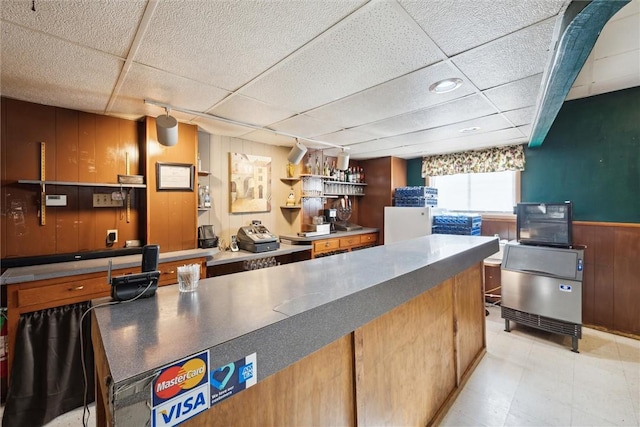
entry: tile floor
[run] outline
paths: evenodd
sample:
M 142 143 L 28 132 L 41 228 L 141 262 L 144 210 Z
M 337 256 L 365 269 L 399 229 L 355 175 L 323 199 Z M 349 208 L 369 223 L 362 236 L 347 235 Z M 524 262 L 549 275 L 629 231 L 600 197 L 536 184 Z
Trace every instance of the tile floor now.
M 566 337 L 511 323 L 511 333 L 504 332 L 504 320 L 500 318 L 500 307 L 489 307 L 490 314 L 487 318 L 487 352 L 450 409 L 440 426 L 640 426 L 640 341 L 583 327 L 583 337 L 579 342 L 579 354 L 571 352 L 571 339 Z
M 571 339 L 512 323 L 512 333 L 504 332 L 504 323 L 498 307 L 489 307 L 490 314 L 487 318 L 487 352 L 450 409 L 440 426 L 640 426 L 640 341 L 583 328 L 583 337 L 579 342 L 579 355 L 570 351 Z M 82 407 L 56 418 L 46 427 L 82 426 Z M 95 425 L 94 408 L 91 404 L 90 426 Z

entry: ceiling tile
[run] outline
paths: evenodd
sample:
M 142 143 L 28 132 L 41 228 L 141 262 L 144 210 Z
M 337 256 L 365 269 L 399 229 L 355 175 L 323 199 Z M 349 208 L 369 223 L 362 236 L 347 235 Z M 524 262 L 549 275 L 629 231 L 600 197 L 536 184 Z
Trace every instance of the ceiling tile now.
M 271 125 L 270 128 L 295 135 L 312 138 L 318 135 L 334 132 L 342 128 L 338 125 L 322 121 L 321 121 L 305 115 L 298 115 L 278 123 Z
M 467 79 L 456 68 L 444 62 L 427 67 L 345 98 L 306 113 L 310 116 L 337 123 L 346 128 L 357 126 L 449 101 L 472 93 L 476 90 Z M 436 94 L 429 91 L 429 85 L 447 78 L 459 78 L 463 80 L 463 85 L 455 91 L 440 94 Z
M 91 112 L 103 113 L 109 100 L 110 95 L 124 62 L 116 57 L 55 38 L 41 33 L 28 30 L 3 21 L 1 51 L 2 65 L 1 69 L 2 95 L 32 102 Z
M 128 73 L 112 108 L 112 112 L 131 111 L 143 114 L 148 114 L 148 105 L 144 105 L 144 99 L 149 99 L 173 105 L 178 107 L 195 111 L 204 111 L 215 102 L 222 100 L 229 93 L 215 87 L 181 77 L 169 74 L 163 71 L 138 64 L 133 64 Z M 158 113 L 164 111 L 160 107 L 152 106 L 152 110 Z
M 551 49 L 555 19 L 549 19 L 543 22 L 466 52 L 452 58 L 455 65 L 477 86 L 483 90 L 536 74 L 543 72 L 547 64 Z
M 331 2 L 303 1 L 209 1 L 199 0 L 186 2 L 170 1 L 159 2 L 144 41 L 136 57 L 137 61 L 212 85 L 231 90 L 236 89 L 278 62 L 362 5 L 363 0 Z
M 421 144 L 404 146 L 394 149 L 385 149 L 360 153 L 354 153 L 351 157 L 355 159 L 362 159 L 389 156 L 393 156 L 406 159 L 423 157 L 428 155 L 475 150 L 497 146 L 526 143 L 527 139 L 523 137 L 520 131 L 514 128 L 510 128 L 493 132 L 455 139 L 444 140 Z
M 337 132 L 332 133 L 318 136 L 319 137 L 315 138 L 323 141 L 340 145 L 349 145 L 364 141 L 367 141 L 375 138 L 375 136 L 370 135 L 370 134 L 353 130 L 342 130 Z
M 209 113 L 222 117 L 237 121 L 260 126 L 265 126 L 285 119 L 294 115 L 295 112 L 272 105 L 237 94 L 233 94 L 224 100 L 213 109 L 209 111 Z
M 559 13 L 563 5 L 563 1 L 551 0 L 504 1 L 444 1 L 400 0 L 402 5 L 424 30 L 449 57 L 499 38 L 536 23 Z
M 492 102 L 502 111 L 512 110 L 524 107 L 536 105 L 538 96 L 541 86 L 542 74 L 538 74 L 487 90 L 483 92 L 489 99 Z
M 200 128 L 211 134 L 224 136 L 239 137 L 251 133 L 255 129 L 235 125 L 216 120 L 198 116 L 192 120 L 192 123 L 197 125 Z
M 633 87 L 640 86 L 640 75 L 636 73 L 606 80 L 595 82 L 590 88 L 590 96 L 614 91 Z
M 31 1 L 1 1 L 2 20 L 15 23 L 38 32 L 46 33 L 77 44 L 88 47 L 125 58 L 135 37 L 137 27 L 148 1 L 144 0 L 112 0 L 90 1 L 49 0 L 35 2 L 36 12 L 31 10 Z
M 446 126 L 401 135 L 393 137 L 379 139 L 349 146 L 353 153 L 359 153 L 396 147 L 408 146 L 420 144 L 430 143 L 435 141 L 465 137 L 466 134 L 459 132 L 463 129 L 475 127 L 480 128 L 472 134 L 475 135 L 495 131 L 501 129 L 512 127 L 511 123 L 499 114 L 495 114 L 488 116 L 474 119 Z
M 627 52 L 617 55 L 608 56 L 604 58 L 595 60 L 593 64 L 593 80 L 596 82 L 600 82 L 615 79 L 629 75 L 633 75 L 640 76 L 640 50 L 637 49 L 632 51 Z
M 640 49 L 640 15 L 636 14 L 628 17 L 610 22 L 602 31 L 599 36 L 594 47 L 594 57 L 596 60 L 611 56 L 617 55 L 626 52 Z
M 534 118 L 536 109 L 534 105 L 530 107 L 522 108 L 503 112 L 503 115 L 509 120 L 516 126 L 520 126 L 525 124 L 529 124 L 533 123 Z
M 279 135 L 272 132 L 259 130 L 254 130 L 251 132 L 243 135 L 243 139 L 259 142 L 272 145 L 293 146 L 296 142 L 295 138 Z M 311 148 L 311 144 L 305 142 L 304 145 Z
M 246 87 L 240 92 L 251 97 L 301 112 L 344 97 L 380 83 L 387 81 L 443 59 L 438 49 L 396 3 L 374 1 L 366 5 Z
M 442 126 L 478 117 L 489 115 L 498 112 L 488 102 L 479 95 L 471 95 L 464 98 L 447 103 L 373 123 L 355 128 L 355 130 L 382 137 L 391 136 Z

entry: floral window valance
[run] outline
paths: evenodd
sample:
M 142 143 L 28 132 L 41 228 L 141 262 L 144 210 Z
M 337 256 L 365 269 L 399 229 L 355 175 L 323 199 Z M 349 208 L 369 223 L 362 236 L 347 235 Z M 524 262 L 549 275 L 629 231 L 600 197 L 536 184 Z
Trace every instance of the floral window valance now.
M 523 145 L 514 145 L 516 146 L 496 147 L 479 151 L 471 151 L 430 156 L 423 158 L 422 167 L 422 177 L 448 175 L 468 173 L 477 173 L 496 172 L 509 170 L 516 171 L 520 171 L 524 170 L 525 164 L 525 159 Z

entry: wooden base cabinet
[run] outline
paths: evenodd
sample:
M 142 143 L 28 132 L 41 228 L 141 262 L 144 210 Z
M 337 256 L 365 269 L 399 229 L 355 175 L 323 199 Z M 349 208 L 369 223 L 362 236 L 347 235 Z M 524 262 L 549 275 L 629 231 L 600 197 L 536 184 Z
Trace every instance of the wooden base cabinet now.
M 485 351 L 485 333 L 482 288 L 482 264 L 477 264 L 282 370 L 184 423 L 185 426 L 268 425 L 291 426 L 309 425 L 344 426 L 426 426 L 438 423 Z M 100 366 L 98 351 L 96 365 Z
M 363 249 L 377 245 L 378 233 L 367 233 L 365 234 L 355 235 L 343 237 L 318 240 L 313 242 L 312 258 L 314 258 L 352 251 L 354 250 Z

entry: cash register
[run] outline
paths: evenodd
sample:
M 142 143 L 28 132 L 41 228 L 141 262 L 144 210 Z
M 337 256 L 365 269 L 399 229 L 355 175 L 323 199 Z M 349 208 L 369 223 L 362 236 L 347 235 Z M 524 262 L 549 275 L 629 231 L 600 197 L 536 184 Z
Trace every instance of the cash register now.
M 236 239 L 239 248 L 251 252 L 257 253 L 270 251 L 278 249 L 279 247 L 278 237 L 270 232 L 260 221 L 254 220 L 250 226 L 244 226 L 239 228 Z

